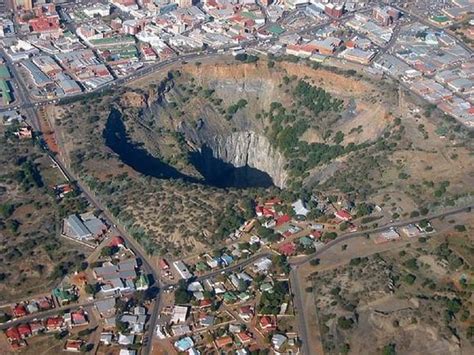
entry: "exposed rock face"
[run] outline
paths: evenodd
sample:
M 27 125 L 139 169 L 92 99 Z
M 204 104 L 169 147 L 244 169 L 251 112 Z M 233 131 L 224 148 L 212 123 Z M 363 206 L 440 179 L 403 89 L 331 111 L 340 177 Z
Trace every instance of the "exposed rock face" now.
M 285 187 L 286 183 L 288 177 L 284 167 L 286 162 L 282 154 L 272 147 L 269 141 L 265 136 L 249 131 L 239 131 L 223 136 L 215 136 L 210 140 L 205 143 L 212 151 L 214 157 L 232 165 L 237 168 L 247 166 L 254 168 L 267 173 L 272 179 L 274 184 L 281 188 Z

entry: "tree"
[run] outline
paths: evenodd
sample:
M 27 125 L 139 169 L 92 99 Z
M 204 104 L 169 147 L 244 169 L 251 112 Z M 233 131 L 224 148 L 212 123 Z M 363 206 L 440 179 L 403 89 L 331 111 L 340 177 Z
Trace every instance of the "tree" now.
M 382 354 L 385 355 L 396 355 L 396 348 L 395 350 L 396 345 L 394 343 L 390 343 L 390 344 L 385 345 L 382 351 Z
M 416 276 L 412 274 L 408 274 L 403 277 L 403 281 L 410 285 L 414 284 L 415 280 L 416 280 Z
M 117 252 L 118 252 L 119 248 L 116 246 L 104 246 L 101 251 L 101 256 L 107 256 L 109 257 L 113 255 Z
M 316 259 L 311 259 L 310 261 L 310 265 L 315 266 L 319 265 L 320 263 L 320 259 L 318 258 L 314 258 Z
M 86 293 L 90 294 L 94 296 L 95 296 L 95 294 L 99 292 L 100 287 L 99 287 L 98 283 L 92 284 L 88 283 L 87 285 L 86 283 L 85 289 Z
M 190 302 L 192 298 L 191 294 L 188 292 L 186 288 L 180 287 L 175 291 L 175 303 L 178 304 L 186 304 Z
M 354 321 L 350 318 L 346 318 L 342 316 L 340 318 L 339 316 L 337 323 L 339 327 L 346 330 L 352 328 Z
M 87 353 L 85 352 L 89 352 L 93 349 L 94 345 L 95 344 L 88 343 L 86 344 L 81 345 L 80 350 L 82 352 Z
M 465 232 L 467 230 L 465 226 L 466 225 L 455 225 L 454 228 L 457 232 Z
M 127 323 L 129 322 L 124 322 L 120 320 L 117 320 L 116 323 L 116 328 L 119 333 L 124 333 L 128 331 L 129 324 Z

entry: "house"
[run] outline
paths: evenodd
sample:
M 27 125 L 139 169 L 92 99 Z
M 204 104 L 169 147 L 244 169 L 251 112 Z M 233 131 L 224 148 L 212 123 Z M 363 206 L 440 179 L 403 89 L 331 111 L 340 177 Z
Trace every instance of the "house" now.
M 36 335 L 44 330 L 44 327 L 41 321 L 33 321 L 29 323 L 32 335 Z
M 270 268 L 272 264 L 272 262 L 269 258 L 265 257 L 258 260 L 258 261 L 253 264 L 255 273 L 267 273 Z
M 108 247 L 114 247 L 121 248 L 125 247 L 125 243 L 124 239 L 120 236 L 114 236 L 109 243 Z
M 13 307 L 13 316 L 16 318 L 18 318 L 26 316 L 28 314 L 27 311 L 26 307 L 22 304 L 18 304 Z
M 171 331 L 173 335 L 173 336 L 177 337 L 185 335 L 191 332 L 189 325 L 185 324 L 177 324 L 171 326 Z
M 310 211 L 311 210 L 307 209 L 305 203 L 300 199 L 298 200 L 292 204 L 293 210 L 297 216 L 302 216 L 306 217 L 307 215 Z
M 230 255 L 224 254 L 223 254 L 220 259 L 223 265 L 226 267 L 233 263 L 234 260 L 233 259 Z
M 400 234 L 393 228 L 391 228 L 389 229 L 384 231 L 379 234 L 375 239 L 375 243 L 377 244 L 386 242 L 391 241 L 397 240 L 400 238 Z
M 208 327 L 214 325 L 215 317 L 204 313 L 199 316 L 199 324 L 203 327 Z
M 112 344 L 113 334 L 111 333 L 101 333 L 100 342 L 105 345 L 108 345 Z
M 282 225 L 291 221 L 291 217 L 288 215 L 286 214 L 281 216 L 276 219 L 276 225 L 277 227 L 282 226 Z
M 33 301 L 31 301 L 26 307 L 29 314 L 35 313 L 39 311 L 39 308 L 37 303 Z
M 61 316 L 55 316 L 57 317 L 52 317 L 47 319 L 46 322 L 46 327 L 47 331 L 58 331 L 62 329 L 63 327 L 64 322 L 64 318 Z
M 71 322 L 72 326 L 79 326 L 84 325 L 89 323 L 87 319 L 87 316 L 85 311 L 81 309 L 77 311 L 71 312 Z
M 204 291 L 204 289 L 200 282 L 195 281 L 190 283 L 187 288 L 187 291 L 192 292 L 200 292 Z
M 256 219 L 252 219 L 250 220 L 245 222 L 245 223 L 242 228 L 241 228 L 243 232 L 248 233 L 253 229 L 257 221 Z
M 55 298 L 57 299 L 58 303 L 62 306 L 69 304 L 71 302 L 75 301 L 77 298 L 76 290 L 75 290 L 74 286 L 62 286 L 64 287 L 60 287 L 53 289 L 52 293 Z
M 5 334 L 7 338 L 10 342 L 20 341 L 21 340 L 21 336 L 17 328 L 15 327 L 10 327 L 12 328 L 8 328 L 5 332 Z
M 173 265 L 176 270 L 182 279 L 188 280 L 188 279 L 192 278 L 193 275 L 192 274 L 187 267 L 182 261 L 178 260 L 178 261 L 173 262 Z
M 100 315 L 104 318 L 109 318 L 115 314 L 115 306 L 116 300 L 113 298 L 110 298 L 101 300 L 95 302 L 95 305 Z
M 107 226 L 99 219 L 92 215 L 85 214 L 80 216 L 74 214 L 69 216 L 64 220 L 63 227 L 63 234 L 68 237 L 82 241 L 94 239 L 99 237 L 103 235 L 107 230 Z
M 160 259 L 159 261 L 159 265 L 161 269 L 166 270 L 168 270 L 170 267 L 168 263 L 165 259 Z
M 294 254 L 295 253 L 296 253 L 297 248 L 295 244 L 296 243 L 291 242 L 282 244 L 278 247 L 278 251 L 283 255 L 289 256 Z
M 52 299 L 45 297 L 41 298 L 36 300 L 40 310 L 47 310 L 53 308 L 53 303 Z
M 274 348 L 274 349 L 278 351 L 281 350 L 287 341 L 287 337 L 281 334 L 274 334 L 272 337 L 271 341 Z
M 22 339 L 29 337 L 32 335 L 32 332 L 29 324 L 20 324 L 17 328 L 19 334 Z
M 173 323 L 184 323 L 186 320 L 189 308 L 190 307 L 182 306 L 174 306 L 171 319 L 170 322 Z
M 314 247 L 314 240 L 307 236 L 304 236 L 298 240 L 298 243 L 305 248 L 309 248 Z
M 252 336 L 248 332 L 244 331 L 236 334 L 236 338 L 243 344 L 250 343 L 248 342 L 252 341 Z
M 218 349 L 225 347 L 233 343 L 233 339 L 229 336 L 225 336 L 220 338 L 219 338 L 214 341 L 215 345 Z
M 238 298 L 237 297 L 235 293 L 229 291 L 224 293 L 223 298 L 225 303 L 232 303 L 236 302 Z
M 18 131 L 14 133 L 18 138 L 23 139 L 31 139 L 33 135 L 33 131 L 32 131 L 31 127 L 27 126 L 25 127 L 20 127 Z
M 273 291 L 273 286 L 272 284 L 268 282 L 265 282 L 260 285 L 260 291 L 263 292 L 272 293 Z
M 146 309 L 145 307 L 137 306 L 136 306 L 133 311 L 133 314 L 138 316 L 145 315 L 146 315 Z
M 206 264 L 212 269 L 217 268 L 219 265 L 219 259 L 217 258 L 212 258 L 210 255 L 206 254 L 205 256 L 206 260 Z
M 204 300 L 200 300 L 199 304 L 199 308 L 201 309 L 209 307 L 212 305 L 212 301 L 208 299 L 202 299 Z
M 125 346 L 134 344 L 135 339 L 135 335 L 131 334 L 126 334 L 128 335 L 122 334 L 119 335 L 118 344 L 123 345 Z
M 266 332 L 270 332 L 276 330 L 276 318 L 271 316 L 262 316 L 259 321 L 259 325 L 262 330 Z
M 351 215 L 347 210 L 343 209 L 341 209 L 335 213 L 335 217 L 343 221 L 348 221 L 352 220 L 352 216 Z
M 66 341 L 65 348 L 64 348 L 66 351 L 79 352 L 83 343 L 83 341 L 81 340 L 75 340 L 69 339 Z
M 410 224 L 401 228 L 402 232 L 408 237 L 410 238 L 415 237 L 421 234 L 420 230 L 414 225 L 412 224 Z
M 239 313 L 240 318 L 244 321 L 247 322 L 251 320 L 253 318 L 254 314 L 254 308 L 248 305 L 240 308 Z
M 120 262 L 116 265 L 109 263 L 104 263 L 101 267 L 97 267 L 93 269 L 94 276 L 99 280 L 104 281 L 109 281 L 118 278 L 128 280 L 132 280 L 138 278 L 135 270 L 137 267 L 136 259 L 132 258 Z

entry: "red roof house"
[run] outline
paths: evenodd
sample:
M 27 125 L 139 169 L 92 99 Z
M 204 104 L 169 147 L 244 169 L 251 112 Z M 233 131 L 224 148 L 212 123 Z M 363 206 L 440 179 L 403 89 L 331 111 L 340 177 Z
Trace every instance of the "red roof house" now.
M 221 348 L 226 346 L 232 344 L 233 342 L 232 338 L 229 336 L 225 336 L 220 338 L 219 338 L 215 340 L 215 344 L 217 348 Z
M 345 221 L 349 221 L 353 218 L 352 217 L 349 212 L 343 209 L 341 210 L 340 210 L 335 213 L 335 217 L 341 220 Z
M 237 333 L 236 336 L 240 342 L 244 344 L 250 342 L 252 340 L 252 336 L 247 332 L 243 331 L 244 332 Z
M 265 331 L 268 332 L 272 331 L 276 329 L 276 321 L 275 317 L 265 316 L 264 316 L 260 319 L 259 324 L 260 328 Z
M 291 217 L 290 216 L 285 214 L 280 217 L 276 219 L 276 226 L 280 226 L 291 221 Z
M 25 338 L 31 336 L 32 334 L 32 332 L 29 324 L 22 324 L 17 327 L 18 333 L 19 333 L 21 338 Z
M 60 28 L 59 17 L 58 15 L 52 15 L 48 16 L 43 16 L 32 19 L 29 22 L 32 32 L 51 32 L 58 31 Z
M 169 265 L 167 261 L 164 259 L 160 259 L 159 261 L 159 265 L 161 269 L 165 270 L 169 269 Z
M 296 252 L 297 248 L 295 244 L 296 243 L 290 242 L 289 243 L 285 243 L 281 245 L 280 245 L 278 249 L 280 253 L 287 256 L 292 255 Z
M 65 350 L 70 351 L 80 351 L 81 345 L 82 347 L 83 341 L 81 340 L 74 340 L 68 339 L 65 345 Z
M 271 207 L 275 205 L 281 204 L 281 200 L 278 198 L 273 198 L 271 199 L 266 201 L 265 204 L 266 207 Z
M 120 236 L 114 236 L 111 240 L 109 244 L 110 247 L 122 247 L 126 244 L 125 243 L 124 239 Z
M 27 311 L 24 305 L 22 304 L 17 304 L 13 309 L 13 313 L 14 317 L 23 317 L 27 315 Z
M 274 217 L 276 213 L 275 212 L 272 208 L 269 208 L 263 207 L 262 212 L 263 216 L 266 217 Z
M 72 324 L 78 326 L 83 325 L 88 323 L 85 312 L 82 310 L 74 312 L 71 313 Z
M 48 331 L 59 330 L 61 329 L 64 321 L 63 317 L 59 316 L 55 317 L 52 317 L 47 319 L 46 322 L 46 327 Z
M 5 332 L 5 334 L 10 342 L 22 340 L 19 332 L 17 328 L 15 327 L 10 327 L 12 328 L 8 328 Z
M 38 305 L 41 310 L 47 310 L 51 308 L 52 308 L 52 301 L 46 297 L 40 299 L 38 299 L 37 302 Z
M 206 308 L 212 305 L 212 301 L 208 299 L 202 299 L 204 300 L 200 300 L 199 304 L 199 308 Z

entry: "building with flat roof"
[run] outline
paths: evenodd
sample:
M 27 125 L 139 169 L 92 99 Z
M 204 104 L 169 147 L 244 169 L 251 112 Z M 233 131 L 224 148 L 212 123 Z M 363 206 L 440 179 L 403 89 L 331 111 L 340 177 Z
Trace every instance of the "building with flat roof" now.
M 90 240 L 98 237 L 102 235 L 107 229 L 106 225 L 99 219 L 94 216 L 79 216 L 74 214 L 69 216 L 64 220 L 63 227 L 63 233 L 65 236 L 73 238 L 81 241 Z
M 176 270 L 180 276 L 181 278 L 186 280 L 191 278 L 193 276 L 192 274 L 187 267 L 181 260 L 173 262 L 173 265 Z

